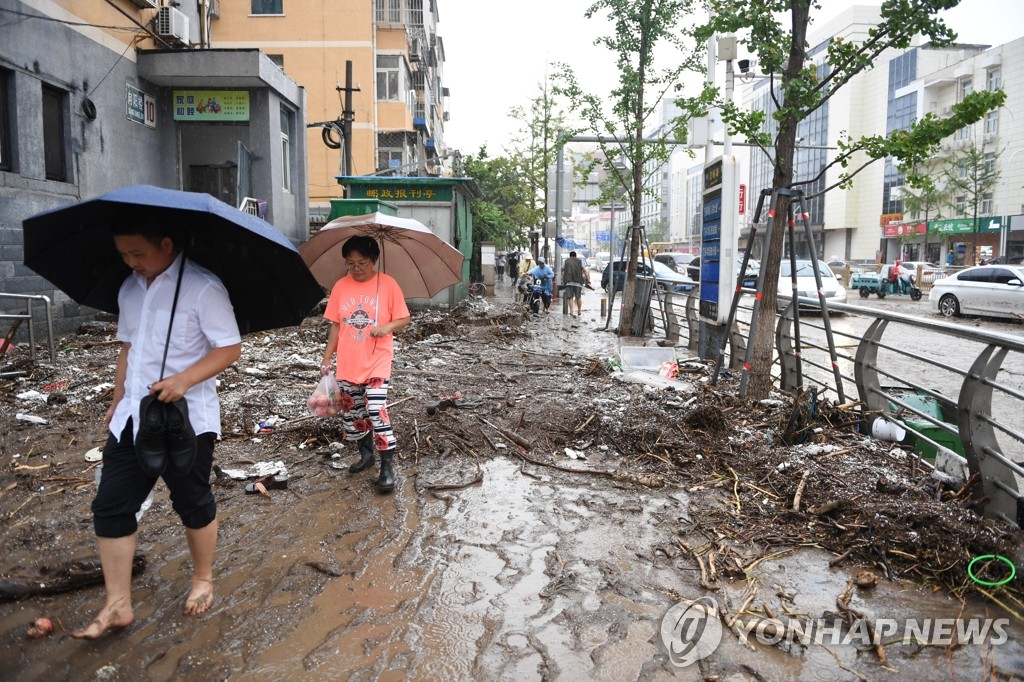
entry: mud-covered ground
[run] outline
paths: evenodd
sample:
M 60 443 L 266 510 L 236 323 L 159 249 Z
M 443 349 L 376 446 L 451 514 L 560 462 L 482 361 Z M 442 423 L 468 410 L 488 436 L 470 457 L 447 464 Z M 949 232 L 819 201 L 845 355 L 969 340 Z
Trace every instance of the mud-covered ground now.
M 512 304 L 475 302 L 451 313 L 421 312 L 399 338 L 390 408 L 400 446 L 398 490 L 386 498 L 373 491 L 374 470 L 354 476 L 332 465 L 352 462 L 354 447 L 341 445 L 337 421 L 308 415 L 306 400 L 316 383 L 326 329 L 316 316 L 299 327 L 246 337 L 242 359 L 220 377 L 224 435 L 216 450 L 220 540 L 216 563 L 218 599 L 211 613 L 191 620 L 179 615 L 189 579 L 188 552 L 162 483 L 140 526 L 139 547 L 148 565 L 135 579 L 136 623 L 93 644 L 71 640 L 66 633 L 88 622 L 103 600 L 99 586 L 0 601 L 0 662 L 11 679 L 277 679 L 304 671 L 320 678 L 642 679 L 950 679 L 1011 679 L 1024 668 L 1019 642 L 998 652 L 892 644 L 879 652 L 813 653 L 762 647 L 751 653 L 732 638 L 698 667 L 674 668 L 657 633 L 662 615 L 675 601 L 711 594 L 747 614 L 771 616 L 803 609 L 810 618 L 836 611 L 907 617 L 916 606 L 936 615 L 993 612 L 1011 617 L 1013 641 L 1021 631 L 1021 580 L 980 595 L 965 571 L 972 557 L 991 554 L 1016 557 L 1022 537 L 974 513 L 970 485 L 955 490 L 940 483 L 897 446 L 860 436 L 856 409 L 777 395 L 758 403 L 738 399 L 730 379 L 709 387 L 706 367 L 680 353 L 680 383 L 672 389 L 622 381 L 605 353 L 554 352 L 559 339 L 602 334 L 595 319 L 530 318 Z M 31 369 L 28 377 L 0 380 L 0 588 L 46 584 L 29 578 L 37 569 L 96 558 L 89 510 L 97 464 L 85 462 L 85 452 L 101 444 L 117 349 L 111 324 L 60 339 L 58 362 L 30 368 L 15 349 L 4 366 Z M 261 496 L 243 492 L 257 463 L 279 463 L 288 470 L 289 487 Z M 57 632 L 41 640 L 28 639 L 24 630 L 38 615 L 53 618 Z M 838 595 L 861 570 L 874 573 L 851 603 Z M 981 579 L 1000 580 L 1000 561 L 975 565 Z M 427 407 L 451 395 L 457 405 L 428 416 Z

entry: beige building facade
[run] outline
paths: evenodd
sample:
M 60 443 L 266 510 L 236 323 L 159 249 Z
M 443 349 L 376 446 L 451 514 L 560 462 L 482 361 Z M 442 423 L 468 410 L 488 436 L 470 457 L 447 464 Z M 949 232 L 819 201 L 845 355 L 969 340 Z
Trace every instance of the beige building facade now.
M 443 143 L 445 90 L 442 84 L 444 55 L 443 43 L 436 32 L 438 13 L 436 0 L 368 0 L 361 2 L 340 2 L 336 0 L 219 0 L 218 17 L 210 23 L 212 47 L 259 48 L 306 90 L 309 204 L 312 217 L 329 215 L 331 199 L 343 195 L 336 178 L 341 175 L 446 176 L 448 155 Z M 351 168 L 345 167 L 347 141 L 350 145 Z M 346 82 L 346 62 L 351 62 L 351 82 Z M 345 111 L 345 102 L 351 88 L 351 112 Z M 346 122 L 351 124 L 351 140 L 345 140 Z

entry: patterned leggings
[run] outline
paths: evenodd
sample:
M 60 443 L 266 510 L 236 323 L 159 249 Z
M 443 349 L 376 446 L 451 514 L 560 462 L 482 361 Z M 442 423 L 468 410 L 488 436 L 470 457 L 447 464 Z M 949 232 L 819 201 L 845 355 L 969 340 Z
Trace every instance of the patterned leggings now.
M 338 382 L 341 394 L 342 417 L 346 441 L 358 441 L 372 430 L 375 449 L 379 452 L 396 448 L 396 441 L 386 407 L 387 397 L 390 383 L 387 379 L 372 378 L 365 384 L 354 384 L 342 380 Z

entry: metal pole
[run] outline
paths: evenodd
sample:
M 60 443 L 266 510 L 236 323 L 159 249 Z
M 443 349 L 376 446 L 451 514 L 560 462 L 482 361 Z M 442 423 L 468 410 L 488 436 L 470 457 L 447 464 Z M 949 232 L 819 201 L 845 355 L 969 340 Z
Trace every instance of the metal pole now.
M 556 143 L 558 147 L 556 157 L 556 168 L 555 227 L 554 267 L 555 275 L 552 294 L 557 297 L 558 291 L 558 277 L 561 270 L 561 251 L 558 240 L 561 238 L 562 226 L 563 196 L 562 197 L 563 185 L 564 153 L 563 137 L 565 132 L 559 128 L 556 134 Z
M 352 154 L 352 126 L 354 115 L 352 100 L 353 84 L 352 86 L 353 70 L 353 62 L 350 60 L 346 60 L 345 101 L 343 115 L 343 128 L 342 132 L 344 140 L 344 147 L 345 175 L 350 177 L 353 173 Z

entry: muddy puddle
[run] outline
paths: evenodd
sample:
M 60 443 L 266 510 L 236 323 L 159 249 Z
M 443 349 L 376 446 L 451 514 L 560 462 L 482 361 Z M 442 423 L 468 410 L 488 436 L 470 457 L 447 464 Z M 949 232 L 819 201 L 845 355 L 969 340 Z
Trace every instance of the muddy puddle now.
M 742 466 L 743 458 L 771 448 L 760 432 L 777 414 L 754 413 L 750 429 L 729 404 L 691 383 L 682 397 L 614 381 L 594 363 L 617 352 L 618 340 L 597 317 L 598 298 L 591 293 L 582 323 L 553 315 L 500 326 L 477 320 L 448 335 L 446 319 L 421 322 L 439 331 L 406 340 L 391 410 L 402 446 L 398 489 L 388 497 L 373 491 L 373 470 L 354 476 L 329 464 L 350 461 L 355 450 L 339 448 L 332 426 L 302 419 L 323 332 L 315 323 L 271 339 L 247 339 L 245 364 L 222 377 L 226 437 L 216 450 L 221 466 L 281 459 L 290 471 L 289 487 L 264 497 L 244 494 L 242 481 L 217 479 L 220 537 L 215 565 L 218 597 L 211 611 L 195 619 L 180 615 L 191 568 L 180 528 L 163 486 L 140 524 L 139 545 L 149 564 L 133 581 L 136 623 L 93 644 L 72 640 L 66 633 L 88 621 L 103 600 L 100 586 L 0 603 L 0 662 L 6 679 L 161 680 L 263 679 L 502 680 L 858 680 L 1014 679 L 1024 668 L 1021 620 L 972 592 L 962 602 L 891 551 L 878 562 L 858 538 L 878 533 L 880 546 L 912 554 L 907 534 L 957 527 L 907 492 L 903 527 L 882 525 L 844 537 L 831 524 L 856 528 L 891 508 L 858 508 L 853 500 L 886 496 L 871 487 L 853 490 L 811 475 L 806 506 L 846 493 L 849 515 L 795 517 L 774 508 L 791 497 L 801 469 L 828 468 L 849 487 L 859 465 L 842 452 L 868 446 L 854 436 L 841 435 L 846 449 L 817 464 L 807 450 L 783 455 L 798 465 L 796 477 Z M 15 420 L 16 400 L 0 401 L 0 510 L 5 553 L 0 569 L 96 556 L 89 511 L 95 467 L 82 457 L 101 437 L 94 426 L 105 405 L 69 391 L 64 406 L 33 408 L 50 419 L 49 429 Z M 886 642 L 884 665 L 873 648 L 835 642 L 744 645 L 726 628 L 714 653 L 684 668 L 674 665 L 662 633 L 664 616 L 675 604 L 702 597 L 714 599 L 742 622 L 772 618 L 817 619 L 851 608 L 871 621 L 941 618 L 1007 618 L 1008 641 L 997 645 L 923 646 Z M 689 430 L 703 424 L 679 405 L 693 395 L 726 411 L 728 435 Z M 97 349 L 65 361 L 91 373 L 96 386 L 111 372 L 109 356 Z M 481 404 L 427 417 L 424 407 L 433 399 L 460 390 Z M 56 633 L 40 641 L 25 638 L 26 625 L 42 614 L 55 620 Z M 528 438 L 532 448 L 520 451 L 486 425 L 488 421 Z M 894 481 L 910 475 L 901 460 L 882 454 Z M 275 414 L 285 419 L 262 434 L 245 427 Z M 865 569 L 879 574 L 875 587 L 850 587 Z M 1012 607 L 1017 594 L 994 588 L 991 595 Z M 859 549 L 836 564 L 845 537 Z M 40 375 L 17 390 L 55 381 Z M 716 558 L 718 577 L 702 575 Z

